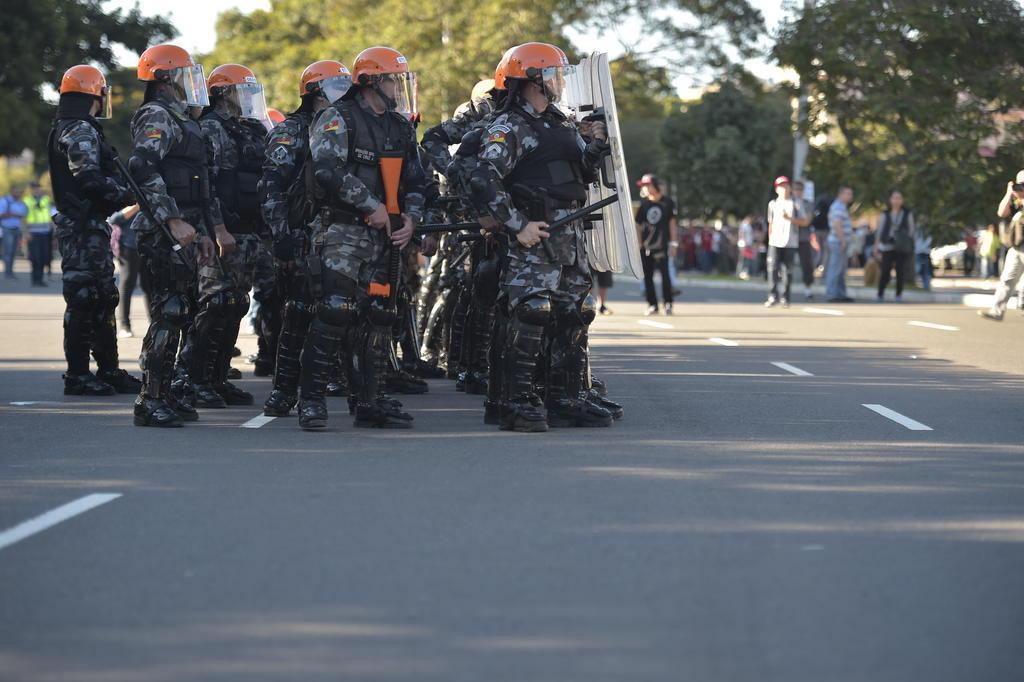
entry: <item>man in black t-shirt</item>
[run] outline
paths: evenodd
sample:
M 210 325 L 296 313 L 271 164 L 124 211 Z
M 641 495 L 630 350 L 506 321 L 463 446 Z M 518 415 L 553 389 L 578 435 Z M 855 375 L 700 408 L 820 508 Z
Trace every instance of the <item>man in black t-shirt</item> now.
M 678 246 L 678 226 L 674 201 L 663 195 L 658 179 L 651 174 L 645 174 L 637 184 L 641 189 L 641 200 L 635 219 L 640 231 L 641 256 L 644 273 L 645 293 L 648 304 L 647 315 L 658 314 L 658 302 L 653 280 L 655 271 L 661 273 L 665 315 L 672 315 L 672 286 L 669 268 L 669 259 L 675 257 Z

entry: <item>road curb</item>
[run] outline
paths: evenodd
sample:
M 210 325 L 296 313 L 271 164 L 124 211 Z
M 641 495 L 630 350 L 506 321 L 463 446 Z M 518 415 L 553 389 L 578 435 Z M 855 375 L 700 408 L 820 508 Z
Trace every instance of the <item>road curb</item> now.
M 933 303 L 966 305 L 970 307 L 981 308 L 991 305 L 992 293 L 923 292 L 919 291 L 904 291 L 903 301 L 913 303 Z M 689 277 L 677 277 L 676 281 L 681 286 L 688 286 L 726 290 L 755 291 L 767 292 L 767 283 L 759 281 L 729 281 Z M 869 287 L 848 287 L 848 295 L 856 300 L 872 302 L 876 300 L 877 290 Z M 811 288 L 816 300 L 825 301 L 825 289 L 824 285 L 816 285 Z M 1012 309 L 1016 304 L 1014 297 L 1009 304 Z M 893 302 L 891 292 L 886 302 Z

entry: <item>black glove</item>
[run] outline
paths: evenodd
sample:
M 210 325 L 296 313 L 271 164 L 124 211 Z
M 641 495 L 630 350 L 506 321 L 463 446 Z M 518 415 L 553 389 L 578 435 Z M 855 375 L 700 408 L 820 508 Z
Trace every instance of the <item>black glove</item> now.
M 112 204 L 124 207 L 134 204 L 137 200 L 133 192 L 130 188 L 121 185 L 112 179 L 108 179 L 108 184 L 104 199 Z

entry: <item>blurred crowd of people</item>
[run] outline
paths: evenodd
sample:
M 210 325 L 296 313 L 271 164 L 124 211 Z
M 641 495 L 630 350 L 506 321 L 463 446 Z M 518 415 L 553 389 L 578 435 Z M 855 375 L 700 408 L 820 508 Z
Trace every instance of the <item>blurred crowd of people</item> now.
M 805 197 L 805 183 L 782 176 L 774 182 L 774 197 L 763 215 L 747 215 L 734 226 L 720 220 L 680 218 L 665 184 L 649 173 L 640 180 L 641 200 L 636 215 L 645 273 L 645 289 L 649 315 L 660 312 L 655 282 L 660 280 L 665 314 L 671 314 L 677 272 L 765 279 L 769 288 L 766 306 L 789 305 L 794 281 L 806 301 L 814 298 L 813 284 L 817 281 L 825 285 L 825 300 L 834 303 L 853 302 L 845 287 L 848 268 L 862 269 L 864 285 L 876 288 L 878 301 L 884 301 L 890 289 L 896 301 L 902 300 L 904 289 L 913 284 L 928 292 L 936 270 L 987 279 L 999 278 L 1012 245 L 1007 237 L 1007 224 L 992 223 L 982 228 L 964 229 L 955 243 L 937 246 L 899 189 L 893 189 L 882 212 L 858 211 L 856 222 L 850 212 L 855 197 L 853 187 L 839 187 L 834 195 L 819 196 L 815 202 Z

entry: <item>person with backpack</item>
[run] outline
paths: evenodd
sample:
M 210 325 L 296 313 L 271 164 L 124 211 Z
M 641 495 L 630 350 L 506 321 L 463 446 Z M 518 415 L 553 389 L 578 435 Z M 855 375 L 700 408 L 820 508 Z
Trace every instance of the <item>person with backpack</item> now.
M 307 196 L 310 125 L 318 113 L 346 93 L 353 80 L 346 65 L 334 60 L 320 60 L 309 65 L 302 73 L 298 87 L 301 105 L 269 133 L 260 186 L 263 218 L 271 230 L 285 301 L 273 377 L 273 389 L 264 404 L 264 415 L 269 416 L 287 416 L 297 403 L 301 352 L 315 314 L 315 298 L 310 286 L 311 279 L 307 261 L 312 232 L 318 230 L 320 218 L 314 218 Z
M 888 208 L 882 215 L 878 233 L 873 250 L 875 258 L 881 262 L 877 296 L 879 302 L 884 301 L 884 294 L 891 278 L 891 272 L 894 266 L 896 274 L 895 297 L 896 302 L 901 302 L 905 279 L 905 265 L 915 250 L 916 225 L 912 211 L 905 207 L 902 193 L 898 190 L 893 190 L 890 195 Z

